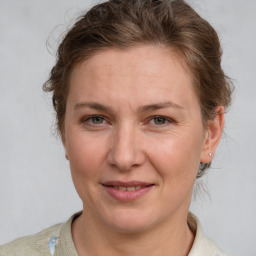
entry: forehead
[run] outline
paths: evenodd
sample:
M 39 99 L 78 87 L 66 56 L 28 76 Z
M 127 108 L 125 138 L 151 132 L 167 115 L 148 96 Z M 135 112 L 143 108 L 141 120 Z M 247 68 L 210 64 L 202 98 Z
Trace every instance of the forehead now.
M 125 75 L 133 73 L 133 75 L 139 74 L 141 72 L 147 73 L 147 75 L 152 76 L 160 75 L 161 71 L 165 71 L 161 68 L 169 66 L 170 71 L 174 65 L 181 71 L 186 73 L 187 75 L 191 76 L 192 74 L 185 61 L 183 57 L 178 52 L 173 49 L 169 47 L 168 48 L 163 45 L 139 45 L 125 49 L 113 48 L 109 48 L 97 51 L 91 56 L 74 67 L 73 71 L 82 66 L 89 71 L 95 73 L 98 71 L 101 75 L 103 70 L 107 75 L 110 70 L 117 75 Z M 104 66 L 104 70 L 100 68 Z
M 88 59 L 78 64 L 73 70 L 70 81 L 70 96 L 75 97 L 77 101 L 86 98 L 95 97 L 99 100 L 114 100 L 117 95 L 125 101 L 128 97 L 131 101 L 135 99 L 149 101 L 145 104 L 149 104 L 156 100 L 164 100 L 171 95 L 178 100 L 183 100 L 184 105 L 190 96 L 196 97 L 194 88 L 192 82 L 192 75 L 185 62 L 178 54 L 173 51 L 161 46 L 145 45 L 124 50 L 116 49 L 107 49 L 99 52 Z

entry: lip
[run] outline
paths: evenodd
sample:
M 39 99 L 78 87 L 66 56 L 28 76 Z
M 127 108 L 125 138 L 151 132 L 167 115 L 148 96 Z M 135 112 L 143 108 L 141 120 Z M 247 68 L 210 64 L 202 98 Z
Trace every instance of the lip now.
M 154 185 L 154 184 L 146 182 L 136 181 L 109 181 L 102 183 L 102 185 L 107 186 L 122 186 L 126 187 L 137 186 L 147 186 Z
M 127 202 L 136 200 L 147 194 L 152 189 L 155 184 L 145 182 L 137 181 L 110 181 L 102 183 L 102 185 L 106 192 L 113 198 L 117 200 Z M 119 190 L 115 188 L 116 186 L 125 187 L 130 187 L 141 186 L 141 188 L 133 191 L 125 191 Z

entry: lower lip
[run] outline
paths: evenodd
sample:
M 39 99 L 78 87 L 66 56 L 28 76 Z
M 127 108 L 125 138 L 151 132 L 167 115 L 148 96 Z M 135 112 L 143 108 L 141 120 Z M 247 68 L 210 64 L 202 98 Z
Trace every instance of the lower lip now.
M 131 191 L 124 191 L 118 190 L 113 187 L 109 186 L 104 186 L 103 184 L 103 186 L 108 193 L 111 197 L 117 200 L 124 201 L 133 201 L 143 196 L 149 192 L 153 187 L 153 185 L 151 186 L 143 187 L 137 190 Z

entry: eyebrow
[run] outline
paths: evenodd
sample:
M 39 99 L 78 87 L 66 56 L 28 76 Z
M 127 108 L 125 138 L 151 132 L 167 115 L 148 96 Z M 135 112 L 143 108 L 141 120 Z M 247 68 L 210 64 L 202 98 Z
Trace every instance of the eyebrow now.
M 139 108 L 139 112 L 145 112 L 152 111 L 160 109 L 169 108 L 171 107 L 172 108 L 184 109 L 185 108 L 173 102 L 169 101 L 167 102 L 159 103 L 155 104 L 151 104 L 143 106 Z
M 99 103 L 93 102 L 80 102 L 82 103 L 78 103 L 74 105 L 74 110 L 77 110 L 85 108 L 95 109 L 96 110 L 108 112 L 108 111 L 112 111 L 112 109 L 110 107 L 103 105 Z
M 139 107 L 138 112 L 147 112 L 171 107 L 172 108 L 184 109 L 185 108 L 173 102 L 169 101 L 167 102 L 159 103 L 155 104 L 151 104 Z M 100 111 L 109 112 L 114 112 L 112 108 L 108 106 L 95 102 L 81 102 L 76 104 L 75 104 L 73 108 L 75 110 L 83 109 L 84 108 L 88 108 Z

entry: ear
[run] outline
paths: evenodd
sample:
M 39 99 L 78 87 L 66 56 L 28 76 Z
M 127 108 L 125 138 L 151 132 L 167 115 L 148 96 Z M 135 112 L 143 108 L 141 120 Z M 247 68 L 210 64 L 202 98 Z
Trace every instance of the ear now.
M 211 120 L 208 121 L 208 126 L 207 124 L 205 139 L 203 147 L 201 154 L 200 162 L 204 163 L 208 163 L 211 162 L 221 138 L 223 130 L 224 124 L 224 107 L 222 106 L 217 106 L 215 110 L 216 114 L 215 118 Z
M 68 161 L 69 159 L 69 157 L 67 151 L 67 144 L 65 134 L 63 131 L 61 134 L 61 138 L 65 153 L 65 157 Z

